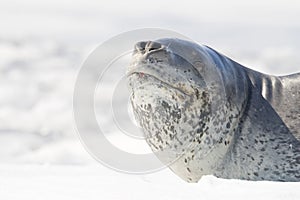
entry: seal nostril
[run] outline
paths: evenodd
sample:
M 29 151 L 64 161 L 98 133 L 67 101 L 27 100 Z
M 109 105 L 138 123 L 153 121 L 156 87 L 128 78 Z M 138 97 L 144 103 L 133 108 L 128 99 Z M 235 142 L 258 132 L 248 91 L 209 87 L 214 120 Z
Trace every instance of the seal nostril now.
M 150 41 L 148 41 L 146 45 L 146 50 L 147 48 L 148 52 L 159 49 L 163 46 L 160 44 L 161 43 Z
M 151 41 L 146 41 L 148 42 L 143 41 L 141 42 L 136 43 L 135 47 L 135 51 L 137 51 L 141 53 L 149 52 L 163 48 L 162 47 L 162 45 L 160 43 Z
M 145 49 L 147 42 L 141 41 L 143 42 L 138 42 L 135 46 L 135 50 L 140 51 L 138 52 L 143 52 Z

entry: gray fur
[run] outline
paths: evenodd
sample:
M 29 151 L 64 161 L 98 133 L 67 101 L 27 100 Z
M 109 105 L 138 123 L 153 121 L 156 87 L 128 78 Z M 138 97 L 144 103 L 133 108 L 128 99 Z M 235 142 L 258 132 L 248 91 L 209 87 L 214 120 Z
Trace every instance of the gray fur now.
M 131 101 L 136 119 L 141 126 L 145 134 L 147 142 L 161 161 L 170 167 L 172 171 L 188 182 L 196 182 L 204 175 L 212 174 L 218 177 L 252 180 L 291 181 L 300 181 L 300 87 L 300 74 L 280 77 L 265 75 L 242 66 L 223 55 L 208 47 L 177 39 L 163 39 L 153 42 L 141 42 L 136 45 L 132 62 L 128 69 L 128 81 L 129 87 L 132 92 Z

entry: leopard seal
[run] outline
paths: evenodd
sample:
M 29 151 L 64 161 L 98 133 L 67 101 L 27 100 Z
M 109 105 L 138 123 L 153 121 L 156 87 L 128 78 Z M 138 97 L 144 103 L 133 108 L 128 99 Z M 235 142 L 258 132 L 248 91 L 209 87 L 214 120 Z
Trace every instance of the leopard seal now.
M 217 177 L 229 179 L 284 181 L 300 181 L 300 73 L 287 76 L 276 76 L 268 75 L 252 70 L 241 65 L 211 48 L 188 41 L 172 38 L 166 38 L 153 41 L 138 42 L 135 46 L 131 62 L 127 71 L 128 86 L 131 93 L 130 99 L 136 120 L 143 130 L 147 142 L 156 156 L 176 174 L 187 182 L 196 182 L 204 175 L 213 175 Z

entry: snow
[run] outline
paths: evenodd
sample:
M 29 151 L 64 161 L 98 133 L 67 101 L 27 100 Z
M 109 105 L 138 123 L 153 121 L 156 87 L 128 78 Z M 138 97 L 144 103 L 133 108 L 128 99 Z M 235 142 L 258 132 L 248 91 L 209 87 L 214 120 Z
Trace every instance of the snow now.
M 281 74 L 288 74 L 299 70 L 300 58 L 297 54 L 300 50 L 299 29 L 299 22 L 292 19 L 299 19 L 299 3 L 283 1 L 259 1 L 243 2 L 232 0 L 224 2 L 209 1 L 197 3 L 187 1 L 183 4 L 166 1 L 153 0 L 146 5 L 143 1 L 120 2 L 112 1 L 57 0 L 39 1 L 35 0 L 19 1 L 1 0 L 0 5 L 0 23 L 1 27 L 0 42 L 0 199 L 133 199 L 288 199 L 300 199 L 299 183 L 254 182 L 218 179 L 212 176 L 203 177 L 197 184 L 187 184 L 167 169 L 152 174 L 134 175 L 116 172 L 103 166 L 97 162 L 86 152 L 77 135 L 72 112 L 72 97 L 76 76 L 84 60 L 97 45 L 117 34 L 134 29 L 146 27 L 157 27 L 169 29 L 179 32 L 201 43 L 212 47 L 245 65 L 266 73 Z M 150 152 L 143 140 L 134 140 L 126 135 L 122 135 L 116 130 L 109 130 L 114 120 L 108 119 L 106 113 L 97 112 L 97 118 L 108 132 L 107 136 L 111 142 L 123 150 L 133 153 Z M 103 84 L 98 100 L 108 101 L 109 97 L 101 95 L 112 91 L 114 83 Z M 126 124 L 125 113 L 120 112 L 116 117 L 122 124 Z M 128 102 L 121 100 L 115 102 L 117 109 L 127 106 Z M 112 77 L 123 72 L 117 65 L 116 70 L 111 72 Z M 172 4 L 172 9 L 165 8 Z
M 173 199 L 171 200 L 187 199 L 191 200 L 196 199 L 241 199 L 245 200 L 250 199 L 270 199 L 275 200 L 284 199 L 295 200 L 300 198 L 299 183 L 254 182 L 218 179 L 212 176 L 204 176 L 198 184 L 189 184 L 185 183 L 175 176 L 169 171 L 165 170 L 155 174 L 145 175 L 134 175 L 122 174 L 105 168 L 100 165 L 79 166 L 59 165 L 0 165 L 0 199 L 19 200 L 27 200 L 43 199 L 47 200 L 60 199 L 66 200 L 99 199 Z

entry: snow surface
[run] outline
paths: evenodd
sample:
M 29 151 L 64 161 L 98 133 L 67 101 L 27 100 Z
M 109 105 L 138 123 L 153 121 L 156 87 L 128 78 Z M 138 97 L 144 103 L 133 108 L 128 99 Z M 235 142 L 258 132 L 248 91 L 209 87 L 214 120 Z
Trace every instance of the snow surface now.
M 300 3 L 295 1 L 263 1 L 254 0 L 250 2 L 231 0 L 225 2 L 215 1 L 185 1 L 184 4 L 167 1 L 153 0 L 146 4 L 142 1 L 103 1 L 93 0 L 89 1 L 53 0 L 43 1 L 33 0 L 21 1 L 1 0 L 0 5 L 0 134 L 0 199 L 155 199 L 300 199 L 300 183 L 251 182 L 236 180 L 224 180 L 209 176 L 203 177 L 198 184 L 187 184 L 167 169 L 149 175 L 132 175 L 119 173 L 102 166 L 93 159 L 83 148 L 76 133 L 72 110 L 72 97 L 76 76 L 84 59 L 97 45 L 117 34 L 134 29 L 146 27 L 157 27 L 169 29 L 179 32 L 199 42 L 210 46 L 224 53 L 242 64 L 263 72 L 275 74 L 287 74 L 299 71 L 300 61 L 298 54 L 300 50 L 299 27 Z M 115 145 L 130 152 L 137 152 L 143 148 L 144 143 L 131 141 L 125 136 L 114 130 L 109 132 L 108 136 Z M 97 113 L 98 119 L 103 120 L 104 126 L 109 128 L 112 124 L 105 113 Z M 114 84 L 105 84 L 103 91 L 111 91 Z M 126 101 L 119 101 L 116 106 L 128 105 Z M 99 95 L 102 100 L 109 97 Z M 171 3 L 173 8 L 166 9 Z M 125 66 L 118 68 L 124 70 Z
M 214 199 L 241 199 L 245 200 L 249 199 L 268 199 L 277 200 L 281 199 L 296 200 L 300 199 L 299 183 L 254 182 L 218 179 L 212 176 L 204 176 L 198 184 L 189 184 L 185 183 L 168 171 L 162 171 L 155 174 L 147 175 L 133 175 L 123 174 L 98 166 L 91 165 L 87 166 L 71 166 L 65 165 L 61 166 L 53 165 L 0 165 L 0 199 L 17 200 L 31 200 L 42 199 L 46 200 L 61 199 L 65 200 L 100 199 L 166 199 L 179 200 L 186 199 L 190 200 L 197 199 L 203 199 L 207 200 Z

